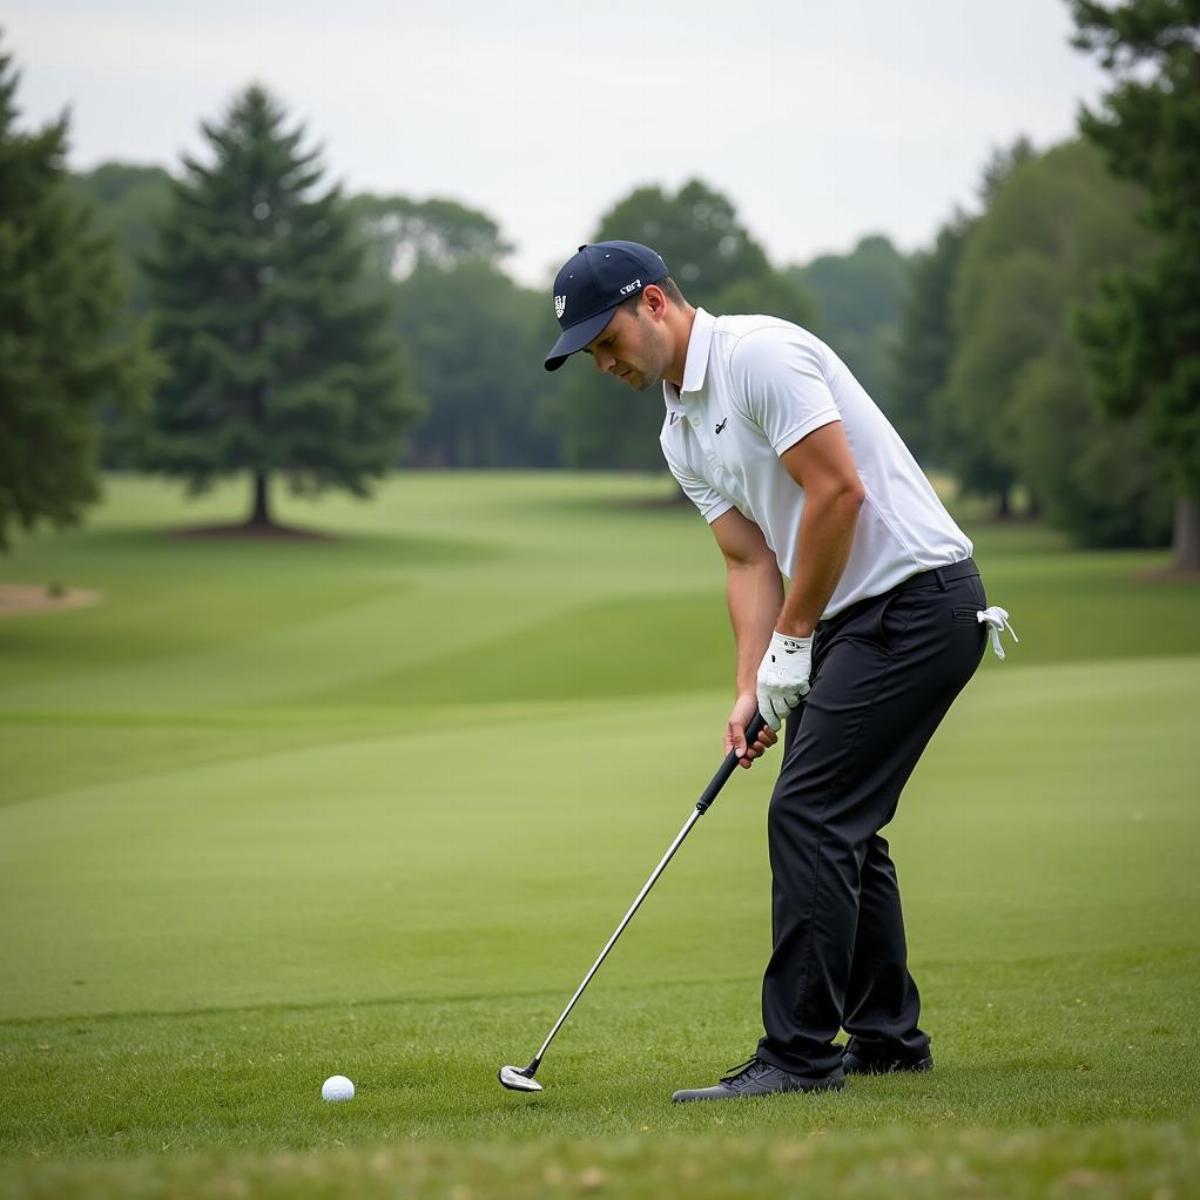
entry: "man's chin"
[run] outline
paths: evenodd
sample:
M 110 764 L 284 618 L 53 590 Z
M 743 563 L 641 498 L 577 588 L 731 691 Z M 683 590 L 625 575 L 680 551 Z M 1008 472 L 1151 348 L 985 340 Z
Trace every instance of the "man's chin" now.
M 644 392 L 652 389 L 658 386 L 661 381 L 661 377 L 648 376 L 635 372 L 626 378 L 625 382 L 634 390 Z

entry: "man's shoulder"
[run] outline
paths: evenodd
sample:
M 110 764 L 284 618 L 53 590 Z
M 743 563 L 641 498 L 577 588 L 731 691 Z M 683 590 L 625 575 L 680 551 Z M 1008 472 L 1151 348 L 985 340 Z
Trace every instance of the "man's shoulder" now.
M 718 317 L 714 327 L 713 346 L 734 379 L 743 382 L 764 372 L 772 373 L 782 368 L 784 364 L 800 361 L 822 370 L 826 361 L 825 344 L 809 331 L 789 321 L 768 315 L 736 314 Z
M 723 355 L 731 356 L 738 350 L 752 350 L 760 346 L 767 347 L 774 344 L 785 344 L 811 346 L 820 346 L 819 340 L 809 331 L 787 320 L 764 314 L 729 314 L 715 318 L 713 336 Z

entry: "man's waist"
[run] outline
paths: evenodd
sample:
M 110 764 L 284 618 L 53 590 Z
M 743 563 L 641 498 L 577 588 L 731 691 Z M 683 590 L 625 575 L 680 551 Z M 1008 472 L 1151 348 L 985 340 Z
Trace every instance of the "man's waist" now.
M 893 595 L 904 591 L 929 588 L 946 591 L 951 583 L 970 577 L 979 576 L 980 572 L 972 557 L 955 563 L 924 570 L 909 576 L 898 583 L 880 593 L 861 598 L 822 620 L 817 627 L 818 631 L 841 625 L 861 612 Z
M 932 568 L 915 574 L 903 580 L 884 594 L 923 588 L 933 587 L 945 591 L 949 583 L 979 575 L 980 572 L 972 557 L 950 565 Z

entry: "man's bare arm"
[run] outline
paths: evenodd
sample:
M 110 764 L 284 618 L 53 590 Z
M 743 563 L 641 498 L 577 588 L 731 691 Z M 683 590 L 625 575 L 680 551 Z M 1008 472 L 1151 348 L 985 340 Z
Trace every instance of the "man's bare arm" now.
M 866 496 L 840 420 L 819 428 L 788 449 L 779 457 L 791 476 L 805 491 L 805 502 L 798 535 L 795 577 L 774 628 L 794 638 L 811 636 L 838 583 L 849 558 L 859 511 Z
M 736 509 L 731 509 L 712 523 L 711 528 L 725 558 L 727 600 L 736 643 L 736 702 L 725 733 L 726 752 L 736 747 L 742 755 L 742 765 L 746 767 L 776 741 L 776 733 L 766 727 L 753 745 L 746 747 L 745 727 L 757 711 L 756 684 L 758 666 L 778 620 L 783 599 L 783 583 L 775 558 L 759 527 Z

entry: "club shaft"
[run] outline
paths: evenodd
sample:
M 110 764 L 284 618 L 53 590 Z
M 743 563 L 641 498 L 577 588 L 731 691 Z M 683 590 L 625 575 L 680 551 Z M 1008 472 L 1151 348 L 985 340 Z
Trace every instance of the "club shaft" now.
M 707 811 L 740 762 L 736 750 L 730 750 L 693 809 L 681 830 L 667 850 L 595 961 L 549 1033 L 535 1057 L 522 1073 L 531 1079 L 549 1046 L 591 980 L 651 889 L 695 824 Z M 755 713 L 745 730 L 746 744 L 752 744 L 766 722 L 759 713 Z
M 694 825 L 705 811 L 696 806 L 690 814 L 681 830 L 669 847 L 610 938 L 601 951 L 585 977 L 559 1017 L 536 1055 L 534 1062 L 539 1064 L 544 1054 L 587 986 L 661 874 Z

